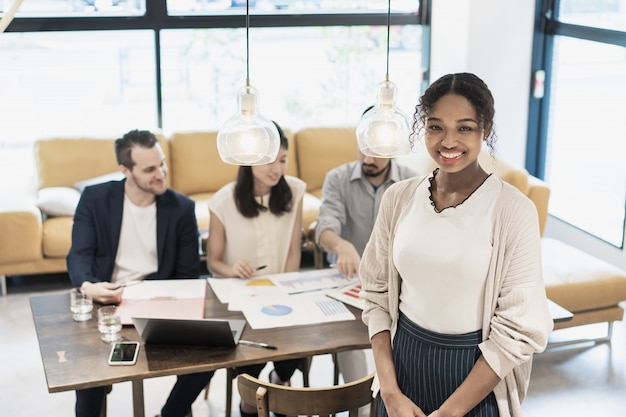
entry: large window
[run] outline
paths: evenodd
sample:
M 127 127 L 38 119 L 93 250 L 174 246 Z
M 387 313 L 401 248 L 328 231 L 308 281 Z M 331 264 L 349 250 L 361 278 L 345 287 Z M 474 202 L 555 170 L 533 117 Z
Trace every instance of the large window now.
M 626 210 L 626 164 L 623 157 L 626 152 L 626 0 L 604 0 L 591 2 L 578 0 L 558 0 L 541 10 L 545 30 L 535 48 L 543 53 L 536 54 L 535 67 L 538 71 L 546 70 L 546 88 L 544 96 L 538 95 L 533 105 L 541 118 L 536 130 L 529 129 L 529 167 L 548 182 L 551 188 L 550 214 L 618 247 L 623 247 Z
M 216 130 L 236 112 L 236 91 L 246 83 L 246 0 L 24 0 L 10 25 L 0 37 L 0 187 L 15 189 L 30 189 L 35 168 L 31 148 L 37 139 L 64 136 L 118 137 L 130 129 L 138 128 L 164 132 L 200 130 Z M 375 102 L 378 83 L 384 81 L 386 69 L 387 0 L 249 0 L 250 81 L 259 91 L 259 111 L 291 131 L 308 126 L 356 125 L 363 110 Z M 411 115 L 428 75 L 429 15 L 430 0 L 392 0 L 389 71 L 391 80 L 398 86 L 400 108 Z M 0 15 L 9 11 L 13 0 L 0 1 Z
M 0 50 L 0 110 L 3 132 L 0 142 L 7 144 L 30 143 L 39 138 L 63 135 L 117 135 L 136 126 L 157 127 L 154 36 L 147 30 L 121 30 L 108 32 L 92 31 L 5 33 L 1 35 Z
M 245 0 L 43 0 L 32 2 L 25 0 L 5 34 L 0 34 L 0 110 L 3 132 L 0 138 L 0 150 L 19 144 L 30 144 L 37 139 L 62 135 L 117 136 L 132 128 L 162 129 L 166 132 L 189 130 L 216 130 L 236 111 L 236 91 L 246 83 Z M 260 91 L 259 106 L 262 114 L 293 130 L 309 125 L 355 125 L 363 110 L 375 102 L 378 83 L 384 81 L 386 69 L 387 2 L 370 0 L 250 0 L 250 82 Z M 422 13 L 424 0 L 392 0 L 390 43 L 390 79 L 398 85 L 400 108 L 410 115 L 419 96 L 428 61 L 422 45 L 428 45 L 427 19 Z M 12 2 L 0 2 L 6 12 Z
M 259 90 L 259 106 L 262 114 L 293 130 L 306 126 L 355 125 L 364 109 L 375 102 L 378 83 L 384 81 L 386 28 L 375 26 L 340 26 L 314 27 L 252 28 L 250 48 L 250 83 Z M 245 50 L 245 29 L 176 29 L 163 31 L 161 35 L 162 56 L 163 126 L 165 131 L 216 128 L 236 112 L 236 91 L 245 84 L 246 76 Z M 419 25 L 392 26 L 393 40 L 391 80 L 399 86 L 399 106 L 410 115 L 420 93 L 421 30 Z

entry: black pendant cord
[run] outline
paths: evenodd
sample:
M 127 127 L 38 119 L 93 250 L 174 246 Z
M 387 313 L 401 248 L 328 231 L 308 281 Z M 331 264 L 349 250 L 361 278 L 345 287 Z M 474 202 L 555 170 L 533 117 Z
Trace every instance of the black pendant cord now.
M 250 81 L 249 60 L 249 1 L 246 1 L 246 86 L 249 87 L 250 85 Z
M 389 66 L 390 44 L 390 8 L 391 0 L 388 0 L 388 4 L 387 23 L 387 42 L 386 49 L 387 47 L 386 54 L 386 81 L 389 81 Z

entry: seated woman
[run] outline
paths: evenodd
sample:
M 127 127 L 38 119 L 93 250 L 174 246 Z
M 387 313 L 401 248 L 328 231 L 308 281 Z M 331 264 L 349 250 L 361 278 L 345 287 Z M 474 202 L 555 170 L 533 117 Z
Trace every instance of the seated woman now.
M 277 158 L 273 163 L 255 166 L 240 166 L 238 173 L 237 180 L 224 186 L 209 200 L 210 220 L 210 229 L 207 252 L 207 266 L 214 277 L 236 277 L 247 279 L 258 273 L 269 274 L 298 271 L 300 263 L 301 253 L 302 202 L 306 184 L 298 178 L 283 175 L 287 165 L 288 141 L 281 128 L 275 123 L 278 130 L 281 143 Z M 274 369 L 270 374 L 270 383 L 286 384 L 294 373 L 300 360 L 275 361 Z M 238 373 L 247 373 L 257 378 L 266 364 L 259 364 L 238 368 Z M 240 403 L 241 417 L 256 416 L 256 406 L 252 404 Z

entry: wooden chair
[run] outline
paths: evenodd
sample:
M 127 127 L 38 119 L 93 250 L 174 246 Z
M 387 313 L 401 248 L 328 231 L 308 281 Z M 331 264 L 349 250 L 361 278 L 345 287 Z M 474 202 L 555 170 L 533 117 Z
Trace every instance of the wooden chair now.
M 277 414 L 282 414 L 290 416 L 307 415 L 316 415 L 322 417 L 327 417 L 340 412 L 349 411 L 349 417 L 358 417 L 358 408 L 370 404 L 370 417 L 377 417 L 377 401 L 372 396 L 371 387 L 374 376 L 373 372 L 368 376 L 356 381 L 346 384 L 321 388 L 299 388 L 277 385 L 262 381 L 247 374 L 238 375 L 238 387 L 241 398 L 246 402 L 252 404 L 256 403 L 259 417 L 269 417 L 271 411 Z
M 226 392 L 225 417 L 231 417 L 232 409 L 232 380 L 237 377 L 236 368 L 226 368 Z M 301 359 L 297 369 L 299 369 L 302 373 L 304 387 L 309 387 L 309 376 L 312 357 L 306 357 Z M 210 386 L 210 382 L 205 388 L 204 393 L 204 399 L 207 400 Z M 253 400 L 250 404 L 254 404 Z M 189 417 L 193 417 L 190 413 Z

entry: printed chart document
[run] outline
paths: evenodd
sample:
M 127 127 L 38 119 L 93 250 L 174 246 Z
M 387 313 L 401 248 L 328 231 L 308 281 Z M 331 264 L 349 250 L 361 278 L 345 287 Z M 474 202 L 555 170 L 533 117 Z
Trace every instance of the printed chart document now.
M 127 286 L 124 290 L 121 303 L 118 305 L 117 312 L 120 316 L 123 325 L 132 325 L 132 317 L 176 318 L 189 319 L 200 319 L 204 318 L 206 291 L 206 279 L 168 279 L 166 280 L 145 280 L 137 284 Z
M 244 304 L 249 300 L 261 297 L 278 297 L 288 295 L 283 289 L 276 286 L 268 276 L 262 276 L 248 279 L 232 278 L 207 278 L 207 281 L 218 298 L 223 303 L 228 304 L 228 311 L 241 311 Z
M 365 306 L 365 300 L 360 297 L 359 294 L 361 290 L 361 286 L 359 282 L 339 289 L 327 292 L 327 296 L 331 297 L 349 305 L 363 310 Z
M 340 274 L 336 268 L 328 268 L 324 269 L 318 269 L 299 272 L 287 273 L 270 275 L 269 277 L 276 286 L 282 289 L 290 295 L 316 291 L 320 291 L 344 287 L 351 284 L 358 283 L 358 278 L 350 278 Z
M 249 325 L 255 329 L 300 325 L 356 319 L 342 302 L 326 297 L 326 292 L 358 282 L 358 278 L 348 278 L 340 274 L 336 268 L 331 269 L 320 269 L 297 272 L 256 276 L 250 279 L 228 278 L 206 278 L 209 284 L 220 301 L 227 304 L 230 311 L 242 311 Z
M 329 322 L 351 320 L 355 320 L 355 316 L 349 311 L 343 303 L 325 296 L 323 292 L 290 295 L 274 298 L 258 298 L 244 304 L 242 310 L 249 325 L 254 329 L 262 329 Z

